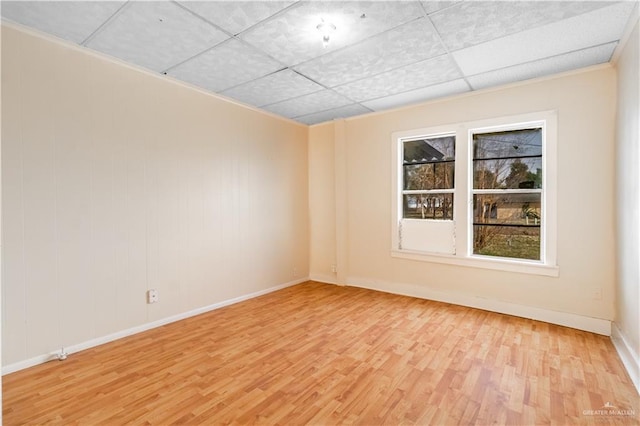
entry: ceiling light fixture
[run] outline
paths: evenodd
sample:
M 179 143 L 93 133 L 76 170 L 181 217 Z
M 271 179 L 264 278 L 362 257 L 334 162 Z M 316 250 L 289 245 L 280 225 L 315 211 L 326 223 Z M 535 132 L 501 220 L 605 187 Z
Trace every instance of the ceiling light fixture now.
M 321 23 L 316 26 L 317 30 L 321 33 L 323 42 L 323 47 L 325 48 L 327 47 L 330 40 L 330 35 L 336 30 L 336 26 L 332 23 L 328 23 L 323 20 L 325 19 L 321 19 Z

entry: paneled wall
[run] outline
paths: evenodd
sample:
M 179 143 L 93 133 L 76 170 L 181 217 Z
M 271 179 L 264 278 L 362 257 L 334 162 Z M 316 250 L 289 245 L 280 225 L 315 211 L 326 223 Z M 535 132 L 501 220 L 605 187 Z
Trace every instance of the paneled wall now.
M 8 365 L 106 335 L 304 278 L 308 275 L 308 236 L 307 127 L 258 112 L 65 44 L 5 25 L 2 29 L 2 104 L 3 268 L 2 289 L 3 365 Z M 159 303 L 147 305 L 144 293 L 151 288 L 159 290 Z
M 627 357 L 623 359 L 636 386 L 640 391 L 640 212 L 640 60 L 640 25 L 636 8 L 636 24 L 617 63 L 618 100 L 617 111 L 617 196 L 616 200 L 617 212 L 617 263 L 616 314 L 615 319 L 618 335 L 613 335 L 621 340 L 617 345 L 627 348 Z

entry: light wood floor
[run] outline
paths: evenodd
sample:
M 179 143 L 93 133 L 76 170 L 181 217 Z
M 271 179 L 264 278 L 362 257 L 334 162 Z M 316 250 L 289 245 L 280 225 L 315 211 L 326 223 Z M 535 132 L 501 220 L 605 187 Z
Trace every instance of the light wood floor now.
M 5 425 L 54 423 L 107 424 L 306 424 L 329 425 L 340 424 L 383 425 L 514 424 L 638 424 L 639 398 L 607 337 L 539 322 L 447 304 L 351 288 L 309 282 L 72 355 L 65 362 L 54 361 L 3 377 Z M 601 410 L 608 403 L 620 410 L 635 410 L 635 416 L 611 415 L 585 414 L 585 410 Z

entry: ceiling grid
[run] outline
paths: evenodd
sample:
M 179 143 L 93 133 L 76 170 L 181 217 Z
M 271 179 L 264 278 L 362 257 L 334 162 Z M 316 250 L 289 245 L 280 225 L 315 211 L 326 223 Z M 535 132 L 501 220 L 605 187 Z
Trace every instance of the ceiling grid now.
M 632 14 L 637 12 L 638 1 L 325 1 L 308 0 L 291 1 L 2 1 L 2 19 L 24 25 L 206 90 L 302 123 L 310 124 L 382 110 L 609 62 Z M 335 28 L 325 48 L 318 26 L 322 22 L 333 24 Z

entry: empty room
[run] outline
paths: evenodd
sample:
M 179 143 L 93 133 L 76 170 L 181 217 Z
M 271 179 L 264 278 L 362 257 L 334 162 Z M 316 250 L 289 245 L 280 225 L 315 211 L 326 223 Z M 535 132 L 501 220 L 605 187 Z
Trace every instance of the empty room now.
M 2 388 L 0 424 L 38 424 L 491 425 L 640 425 L 640 42 L 639 1 L 118 1 L 1 1 L 1 342 Z

